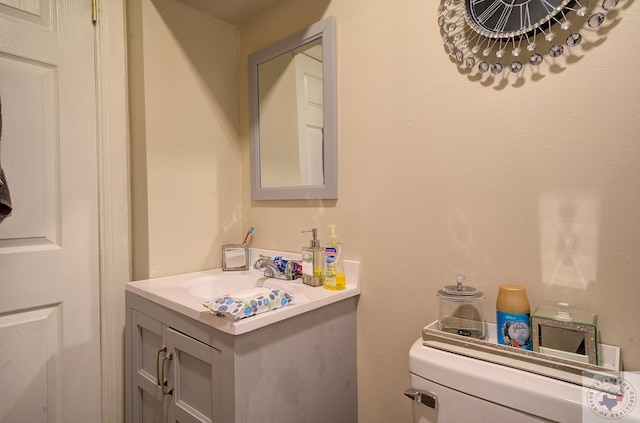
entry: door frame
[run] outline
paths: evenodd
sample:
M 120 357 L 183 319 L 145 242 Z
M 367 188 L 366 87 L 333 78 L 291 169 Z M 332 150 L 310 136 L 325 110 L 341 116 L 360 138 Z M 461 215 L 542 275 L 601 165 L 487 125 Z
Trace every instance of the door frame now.
M 99 222 L 100 313 L 102 417 L 103 422 L 124 422 L 124 355 L 125 297 L 126 284 L 131 280 L 129 218 L 129 185 L 126 51 L 125 0 L 116 1 L 104 0 L 97 3 L 97 23 L 95 27 L 95 56 L 96 70 L 98 190 Z

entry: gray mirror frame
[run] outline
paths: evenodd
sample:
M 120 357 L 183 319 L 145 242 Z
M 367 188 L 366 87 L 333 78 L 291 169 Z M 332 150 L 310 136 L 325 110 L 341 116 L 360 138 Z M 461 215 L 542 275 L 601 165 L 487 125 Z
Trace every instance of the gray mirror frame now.
M 337 113 L 336 52 L 335 18 L 331 16 L 316 23 L 248 56 L 249 76 L 250 156 L 251 176 L 251 192 L 252 200 L 285 200 L 308 199 L 338 199 Z M 277 187 L 261 188 L 259 116 L 258 73 L 258 66 L 267 61 L 320 38 L 323 44 L 323 89 L 324 103 L 323 156 L 324 184 L 320 185 Z

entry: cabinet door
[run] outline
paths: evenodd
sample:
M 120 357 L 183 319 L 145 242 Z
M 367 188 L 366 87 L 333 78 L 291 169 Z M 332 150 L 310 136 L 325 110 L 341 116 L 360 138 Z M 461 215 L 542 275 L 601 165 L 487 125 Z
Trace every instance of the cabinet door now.
M 166 338 L 168 350 L 172 357 L 172 370 L 169 377 L 169 387 L 173 389 L 173 403 L 169 410 L 169 421 L 184 423 L 216 423 L 222 421 L 222 396 L 223 382 L 221 378 L 221 352 L 218 350 L 169 328 L 166 332 Z
M 132 310 L 132 324 L 133 328 L 132 335 L 132 369 L 133 373 L 132 388 L 133 401 L 132 399 L 133 423 L 155 423 L 163 421 L 164 407 L 161 378 L 162 369 L 160 367 L 162 360 L 166 355 L 166 346 L 163 342 L 163 325 L 158 321 L 138 312 Z M 167 371 L 168 365 L 163 371 Z

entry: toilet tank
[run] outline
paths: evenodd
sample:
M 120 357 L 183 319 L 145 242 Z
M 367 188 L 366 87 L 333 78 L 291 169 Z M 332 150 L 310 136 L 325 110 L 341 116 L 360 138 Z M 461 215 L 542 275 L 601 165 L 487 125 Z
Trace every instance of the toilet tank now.
M 422 339 L 418 339 L 412 346 L 409 354 L 410 388 L 405 393 L 412 401 L 414 423 L 520 423 L 543 422 L 583 423 L 582 387 L 574 384 L 485 361 L 422 345 Z

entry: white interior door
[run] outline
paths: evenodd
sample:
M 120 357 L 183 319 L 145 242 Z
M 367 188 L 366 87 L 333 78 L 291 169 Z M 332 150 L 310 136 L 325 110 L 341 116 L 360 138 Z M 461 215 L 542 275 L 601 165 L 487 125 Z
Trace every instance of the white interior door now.
M 323 166 L 323 126 L 324 122 L 323 107 L 323 83 L 322 62 L 306 54 L 297 54 L 295 58 L 297 105 L 298 113 L 298 127 L 300 174 L 300 185 L 324 185 Z
M 0 0 L 0 94 L 3 118 L 0 156 L 10 193 L 14 213 L 0 224 L 0 382 L 0 421 L 41 422 L 100 422 L 100 349 L 98 288 L 98 244 L 94 43 L 90 1 L 64 0 Z

